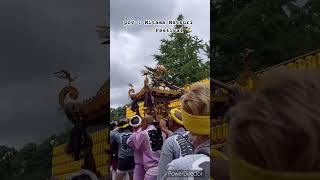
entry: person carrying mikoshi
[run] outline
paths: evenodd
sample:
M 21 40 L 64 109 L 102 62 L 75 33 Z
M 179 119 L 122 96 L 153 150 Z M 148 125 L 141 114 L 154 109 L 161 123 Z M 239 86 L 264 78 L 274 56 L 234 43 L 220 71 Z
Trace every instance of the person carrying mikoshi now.
M 153 125 L 155 120 L 152 116 L 148 115 L 146 115 L 146 116 L 142 118 L 142 122 L 141 125 L 142 131 L 140 132 L 135 132 L 131 135 L 127 141 L 127 142 L 129 146 L 134 148 L 134 149 L 142 151 L 142 157 L 143 161 L 144 169 L 146 172 L 144 179 L 147 180 L 155 180 L 157 179 L 158 171 L 158 165 L 160 157 L 161 151 L 162 146 L 165 139 L 165 135 L 161 130 L 160 128 Z
M 190 134 L 189 132 L 185 130 L 182 119 L 181 112 L 179 109 L 175 108 L 170 110 L 170 117 L 168 121 L 169 130 L 173 132 L 173 135 L 166 139 L 162 147 L 161 155 L 159 163 L 159 167 L 158 180 L 162 179 L 162 178 L 166 173 L 166 171 L 167 165 L 175 159 L 188 155 L 193 153 L 193 146 L 191 140 Z
M 259 80 L 259 86 L 256 87 L 255 91 L 242 100 L 228 111 L 226 118 L 229 122 L 230 127 L 229 140 L 229 156 L 230 174 L 231 180 L 320 180 L 320 82 L 320 74 L 319 70 L 282 70 L 282 72 L 277 72 L 267 75 Z
M 115 140 L 113 143 L 110 143 L 109 153 L 110 159 L 109 164 L 110 162 L 110 171 L 112 178 L 110 176 L 110 179 L 116 179 L 116 175 L 118 160 L 118 144 Z M 112 122 L 114 123 L 111 123 L 109 127 L 110 131 L 110 132 L 114 130 L 116 128 L 117 124 L 117 122 Z
M 118 145 L 118 157 L 117 172 L 116 179 L 119 180 L 123 180 L 123 179 L 128 172 L 131 180 L 133 179 L 133 172 L 135 164 L 134 163 L 134 158 L 133 149 L 127 145 L 126 140 L 130 137 L 132 133 L 130 129 L 131 129 L 127 121 L 123 120 L 117 124 L 117 128 L 110 132 L 110 144 L 111 144 L 115 141 Z
M 136 149 L 132 142 L 133 140 L 134 139 L 130 138 L 127 140 L 127 144 L 134 150 L 134 154 L 135 166 L 133 178 L 135 180 L 139 180 L 139 179 L 143 180 L 146 172 L 145 173 L 143 162 L 143 158 L 142 151 L 138 149 Z M 140 116 L 136 115 L 130 119 L 129 123 L 133 130 L 133 133 L 140 133 L 142 130 L 141 126 L 142 122 L 142 120 Z
M 183 123 L 185 127 L 191 134 L 193 145 L 195 149 L 193 154 L 182 157 L 174 160 L 168 164 L 167 172 L 163 179 L 187 179 L 191 177 L 172 177 L 171 172 L 178 170 L 186 171 L 191 170 L 198 171 L 198 174 L 202 177 L 194 177 L 194 179 L 210 179 L 210 118 L 210 89 L 209 85 L 202 83 L 195 83 L 181 98 L 181 111 Z

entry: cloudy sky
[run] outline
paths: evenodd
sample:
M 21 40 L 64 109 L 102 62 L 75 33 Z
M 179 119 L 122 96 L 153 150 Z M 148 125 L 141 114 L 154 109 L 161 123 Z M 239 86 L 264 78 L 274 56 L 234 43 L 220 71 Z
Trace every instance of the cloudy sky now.
M 143 84 L 143 78 L 140 72 L 144 67 L 144 65 L 153 67 L 156 63 L 153 59 L 152 55 L 158 53 L 161 38 L 166 38 L 168 34 L 158 33 L 152 32 L 150 26 L 137 25 L 123 27 L 123 20 L 142 20 L 146 19 L 159 20 L 174 20 L 179 14 L 183 14 L 186 20 L 192 20 L 193 24 L 189 26 L 192 30 L 192 34 L 197 36 L 207 42 L 209 41 L 210 33 L 210 11 L 209 0 L 163 0 L 159 1 L 151 0 L 137 0 L 133 1 L 125 0 L 111 0 L 110 5 L 111 42 L 110 53 L 110 61 L 111 73 L 110 71 L 111 85 L 111 107 L 117 107 L 122 106 L 130 102 L 127 93 L 129 88 L 127 83 L 131 83 L 135 86 L 136 90 L 139 90 Z M 160 26 L 155 26 L 153 28 L 157 28 Z M 168 26 L 168 28 L 172 28 L 172 26 Z
M 0 47 L 1 51 L 0 56 L 1 61 L 0 72 L 0 145 L 14 146 L 19 147 L 23 144 L 29 142 L 38 142 L 52 134 L 63 131 L 69 124 L 63 113 L 59 112 L 58 97 L 59 90 L 67 84 L 64 81 L 53 77 L 53 73 L 62 69 L 67 69 L 79 77 L 74 85 L 80 90 L 80 100 L 94 95 L 106 79 L 108 72 L 108 52 L 107 47 L 99 44 L 101 41 L 97 36 L 96 29 L 96 25 L 103 25 L 107 23 L 108 19 L 108 15 L 107 11 L 109 3 L 105 0 L 98 0 L 94 3 L 86 0 L 58 0 L 52 1 L 34 0 L 30 1 L 26 0 L 0 0 L 0 20 L 1 24 L 0 33 Z

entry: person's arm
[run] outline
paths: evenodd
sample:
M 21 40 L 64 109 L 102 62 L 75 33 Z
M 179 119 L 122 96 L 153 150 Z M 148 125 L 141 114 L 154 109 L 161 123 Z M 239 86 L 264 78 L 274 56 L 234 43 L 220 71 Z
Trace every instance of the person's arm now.
M 111 131 L 110 134 L 110 135 L 109 142 L 110 140 L 109 144 L 112 144 L 115 140 L 115 131 Z
M 136 131 L 138 132 L 134 132 L 127 140 L 127 142 L 128 146 L 134 149 L 139 149 L 141 148 L 143 143 L 144 143 L 145 135 L 143 131 Z
M 167 127 L 165 125 L 165 120 L 161 120 L 159 124 L 160 126 L 161 131 L 165 133 L 167 138 L 173 135 L 173 132 L 167 129 Z
M 166 175 L 167 169 L 168 164 L 173 160 L 173 151 L 172 147 L 174 146 L 171 146 L 169 141 L 165 141 L 162 147 L 160 160 L 158 166 L 158 178 L 156 179 L 160 180 Z
M 168 138 L 173 135 L 173 132 L 167 129 L 164 129 L 161 131 L 165 133 L 167 138 Z

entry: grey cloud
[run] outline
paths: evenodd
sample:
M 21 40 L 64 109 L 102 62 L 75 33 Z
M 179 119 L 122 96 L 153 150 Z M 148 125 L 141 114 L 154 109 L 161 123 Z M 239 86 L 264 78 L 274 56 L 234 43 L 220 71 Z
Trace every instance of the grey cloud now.
M 95 3 L 83 0 L 77 1 L 68 0 L 64 1 L 44 1 L 38 0 L 30 1 L 4 0 L 0 2 L 0 22 L 2 22 L 0 30 L 0 47 L 1 51 L 0 56 L 2 63 L 0 67 L 0 80 L 1 84 L 0 93 L 0 114 L 2 115 L 0 119 L 0 144 L 12 146 L 19 146 L 30 141 L 38 142 L 52 134 L 60 132 L 70 125 L 64 114 L 59 112 L 58 97 L 59 90 L 64 87 L 66 83 L 53 77 L 53 72 L 57 71 L 63 68 L 67 69 L 79 77 L 75 84 L 80 92 L 80 100 L 94 95 L 107 78 L 108 72 L 108 52 L 107 47 L 100 45 L 101 40 L 97 36 L 96 29 L 96 25 L 102 25 L 108 23 L 106 14 L 108 2 L 104 0 L 100 0 Z
M 187 20 L 192 20 L 193 24 L 188 26 L 192 29 L 192 34 L 197 36 L 207 42 L 209 41 L 210 37 L 210 7 L 209 0 L 199 1 L 194 1 L 194 0 L 187 3 L 182 3 L 181 6 L 181 11 L 177 13 L 176 12 L 176 17 L 179 14 L 183 14 Z M 193 13 L 196 11 L 198 13 Z
M 174 1 L 170 0 L 153 1 L 147 0 L 137 0 L 133 1 L 123 0 L 111 0 L 110 7 L 111 5 L 111 17 L 110 15 L 111 22 L 110 22 L 113 30 L 119 30 L 123 29 L 123 20 L 142 20 L 147 19 L 160 20 L 165 19 L 173 15 L 172 14 L 176 4 Z M 133 27 L 129 27 L 128 30 L 133 31 L 140 31 L 150 27 L 144 26 L 135 26 Z
M 110 73 L 111 81 L 111 106 L 115 107 L 126 104 L 130 101 L 127 96 L 128 89 L 129 91 L 128 83 L 132 83 L 135 87 L 136 91 L 140 90 L 143 84 L 143 77 L 140 72 L 144 69 L 144 65 L 150 66 L 154 66 L 156 62 L 153 59 L 152 55 L 157 53 L 160 40 L 165 35 L 160 35 L 155 33 L 149 32 L 141 32 L 133 34 L 137 39 L 124 38 L 118 38 L 116 43 L 112 44 L 111 51 L 111 69 Z M 123 49 L 127 49 L 126 53 L 130 54 L 130 56 L 125 56 L 123 53 Z M 123 32 L 117 32 L 118 34 L 114 36 L 116 37 Z M 133 46 L 133 48 L 128 48 L 125 46 Z
M 130 18 L 137 18 L 141 19 L 145 18 L 166 20 L 176 18 L 179 14 L 183 14 L 187 20 L 193 20 L 192 34 L 199 36 L 202 40 L 208 41 L 210 36 L 210 20 L 209 1 L 203 1 L 193 0 L 185 1 L 181 0 L 173 1 L 150 1 L 146 0 L 134 1 L 126 1 L 122 0 L 118 1 L 114 0 L 111 3 L 111 76 L 111 107 L 123 106 L 129 102 L 127 95 L 128 88 L 127 84 L 131 83 L 136 86 L 135 89 L 139 90 L 143 84 L 143 76 L 142 78 L 140 72 L 144 67 L 144 65 L 152 66 L 156 64 L 152 56 L 153 54 L 157 53 L 160 45 L 160 40 L 167 37 L 168 34 L 156 33 L 150 31 L 150 27 L 146 26 L 139 26 L 139 28 L 130 28 L 121 26 L 122 20 Z M 121 34 L 127 33 L 126 39 Z M 144 9 L 140 9 L 137 7 L 147 7 Z M 133 48 L 127 48 L 133 45 Z

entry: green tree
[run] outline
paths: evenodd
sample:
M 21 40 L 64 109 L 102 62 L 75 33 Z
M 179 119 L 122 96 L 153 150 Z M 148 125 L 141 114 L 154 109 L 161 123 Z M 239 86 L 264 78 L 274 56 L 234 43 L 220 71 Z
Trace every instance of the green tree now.
M 210 60 L 205 58 L 201 57 L 201 53 L 206 54 L 206 52 L 208 45 L 201 40 L 196 36 L 192 36 L 189 28 L 185 25 L 175 25 L 175 29 L 183 29 L 182 33 L 170 33 L 168 39 L 162 39 L 161 44 L 159 49 L 160 53 L 154 55 L 154 59 L 160 64 L 164 66 L 168 70 L 164 73 L 163 78 L 176 85 L 181 86 L 186 83 L 193 82 L 209 77 L 209 69 Z M 179 21 L 183 21 L 184 19 L 183 15 L 179 15 L 177 19 Z
M 116 109 L 112 108 L 110 108 L 110 120 L 113 121 L 119 121 L 119 117 Z
M 0 146 L 0 179 L 4 179 L 8 177 L 13 173 L 12 168 L 11 161 L 16 157 L 17 153 L 17 151 L 13 148 L 9 148 L 5 146 Z
M 28 180 L 40 180 L 45 179 L 51 176 L 51 172 L 52 164 L 51 166 L 52 155 L 52 151 L 51 140 L 54 139 L 56 146 L 67 142 L 70 130 L 71 129 L 66 129 L 65 131 L 57 135 L 54 135 L 46 139 L 39 144 L 32 143 L 28 143 L 25 145 L 18 151 L 13 148 L 8 148 L 4 146 L 0 146 L 0 179 L 7 180 L 21 180 L 19 179 Z
M 246 48 L 255 49 L 254 62 L 252 65 L 253 70 L 258 70 L 288 60 L 297 56 L 320 48 L 319 40 L 320 36 L 319 1 L 315 0 L 309 0 L 307 4 L 303 6 L 298 5 L 295 0 L 255 0 L 238 0 L 234 1 L 222 0 L 215 0 L 211 2 L 211 22 L 212 26 L 211 39 L 211 71 L 214 77 L 225 82 L 235 79 L 243 69 L 241 52 Z
M 121 106 L 123 107 L 114 108 L 110 108 L 110 120 L 113 121 L 118 121 L 124 118 L 125 118 L 126 112 L 126 106 Z

